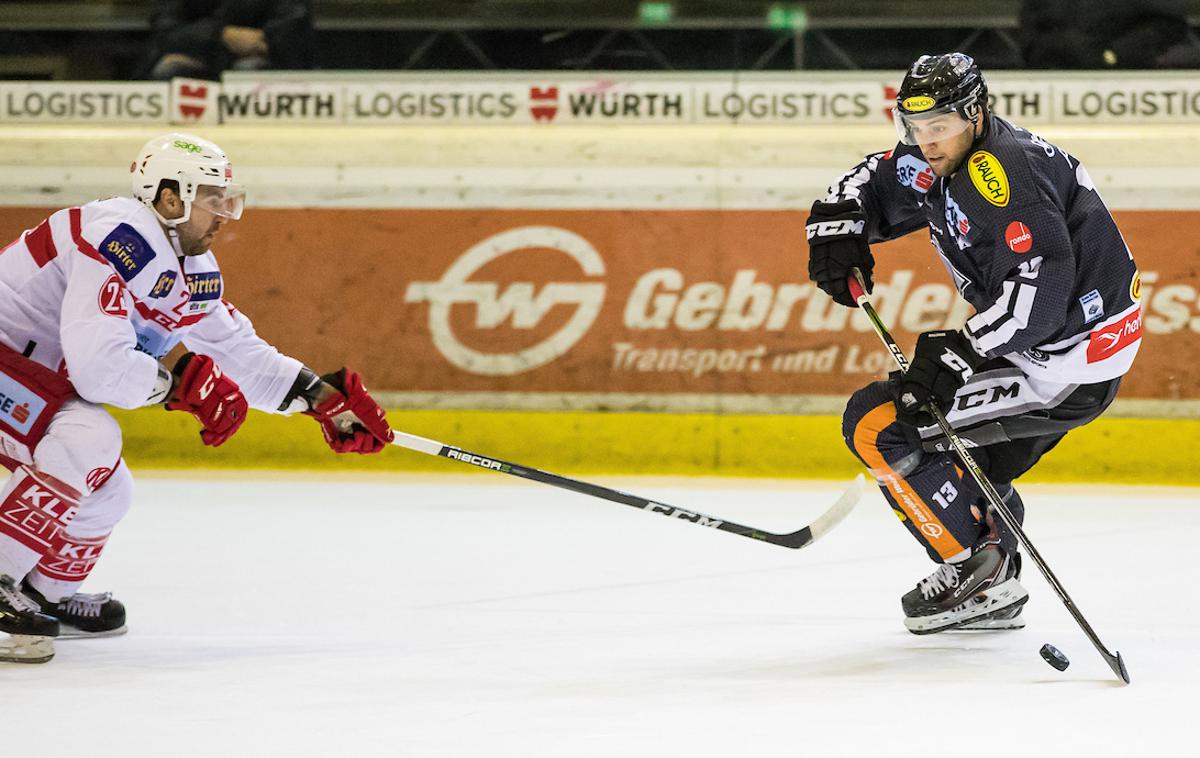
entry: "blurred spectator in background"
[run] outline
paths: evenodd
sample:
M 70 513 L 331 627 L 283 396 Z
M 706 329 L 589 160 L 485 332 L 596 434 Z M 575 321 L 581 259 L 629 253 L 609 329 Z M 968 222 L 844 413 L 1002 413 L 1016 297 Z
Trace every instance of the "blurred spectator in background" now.
M 216 79 L 223 70 L 290 69 L 310 68 L 313 63 L 313 36 L 311 0 L 156 0 L 156 8 L 152 18 L 153 48 L 146 70 L 147 78 L 162 80 L 178 76 Z
M 1023 0 L 1019 16 L 1022 53 L 1027 67 L 1038 69 L 1118 69 L 1188 68 L 1200 65 L 1200 49 L 1188 28 L 1185 0 L 1037 0 Z

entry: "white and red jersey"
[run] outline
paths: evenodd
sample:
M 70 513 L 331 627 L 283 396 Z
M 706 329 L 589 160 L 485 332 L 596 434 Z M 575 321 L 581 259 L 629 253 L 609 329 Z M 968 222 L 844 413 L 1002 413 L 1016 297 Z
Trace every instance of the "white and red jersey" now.
M 147 404 L 158 376 L 158 360 L 181 341 L 192 351 L 210 356 L 238 384 L 252 407 L 274 413 L 300 372 L 301 362 L 283 355 L 255 334 L 251 321 L 222 299 L 223 287 L 219 266 L 211 251 L 199 256 L 178 257 L 153 212 L 134 198 L 112 198 L 58 211 L 0 252 L 0 342 L 53 370 L 64 371 L 82 399 L 129 409 Z

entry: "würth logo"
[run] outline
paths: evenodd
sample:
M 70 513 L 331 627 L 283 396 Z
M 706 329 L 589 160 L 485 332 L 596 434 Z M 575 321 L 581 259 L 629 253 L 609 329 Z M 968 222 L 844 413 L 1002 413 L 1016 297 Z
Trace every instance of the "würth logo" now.
M 545 87 L 531 86 L 529 94 L 530 106 L 530 113 L 534 120 L 540 122 L 553 120 L 557 113 L 558 107 L 559 88 L 555 86 Z
M 196 120 L 202 119 L 207 109 L 208 91 L 208 86 L 204 84 L 181 84 L 178 94 L 179 106 L 179 114 L 183 119 Z

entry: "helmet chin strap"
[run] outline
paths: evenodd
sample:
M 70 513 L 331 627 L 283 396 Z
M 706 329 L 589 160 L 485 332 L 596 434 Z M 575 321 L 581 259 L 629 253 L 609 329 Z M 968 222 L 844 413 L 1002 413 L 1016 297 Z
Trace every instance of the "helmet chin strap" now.
M 179 224 L 185 223 L 189 220 L 192 207 L 191 201 L 181 201 L 185 210 L 180 217 L 169 219 L 163 216 L 151 202 L 146 204 L 164 228 L 167 237 L 177 256 L 182 257 L 186 255 L 182 250 L 177 228 Z

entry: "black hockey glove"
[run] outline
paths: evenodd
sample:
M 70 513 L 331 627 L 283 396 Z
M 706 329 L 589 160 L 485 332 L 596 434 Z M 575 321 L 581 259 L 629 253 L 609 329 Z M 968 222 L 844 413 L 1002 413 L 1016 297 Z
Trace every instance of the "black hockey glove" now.
M 857 267 L 863 275 L 867 293 L 873 292 L 872 274 L 874 263 L 865 232 L 865 216 L 857 203 L 851 199 L 835 203 L 814 202 L 806 226 L 809 245 L 809 278 L 836 302 L 849 307 L 858 307 L 847 286 L 847 279 L 851 274 L 851 269 Z
M 977 352 L 967 337 L 961 331 L 930 331 L 919 336 L 909 369 L 905 374 L 896 376 L 892 384 L 898 419 L 901 423 L 915 427 L 931 426 L 936 422 L 925 406 L 930 402 L 944 413 L 949 411 L 957 392 L 986 358 Z

